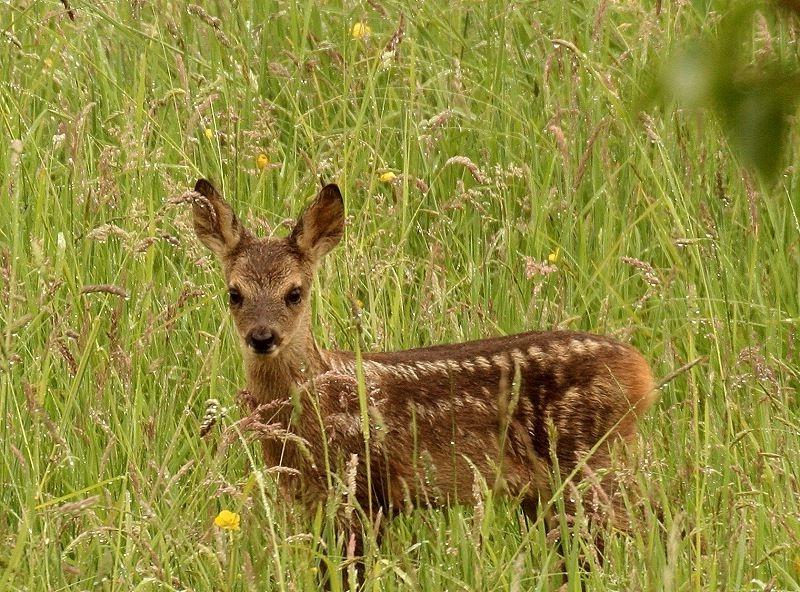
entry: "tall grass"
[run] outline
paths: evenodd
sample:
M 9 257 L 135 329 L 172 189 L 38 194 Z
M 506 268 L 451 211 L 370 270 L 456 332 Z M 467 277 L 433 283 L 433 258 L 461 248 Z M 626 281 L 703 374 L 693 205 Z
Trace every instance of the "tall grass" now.
M 633 536 L 607 535 L 604 564 L 598 568 L 581 521 L 562 525 L 560 549 L 542 523 L 528 529 L 514 504 L 483 494 L 479 507 L 416 511 L 393 520 L 381 545 L 367 545 L 366 590 L 557 590 L 670 590 L 792 590 L 800 588 L 800 413 L 798 404 L 800 293 L 800 173 L 790 166 L 775 185 L 762 185 L 736 163 L 712 119 L 643 102 L 662 57 L 696 32 L 713 30 L 727 3 L 555 2 L 266 2 L 221 0 L 198 7 L 161 0 L 99 3 L 70 0 L 74 21 L 60 2 L 28 0 L 0 6 L 0 244 L 2 275 L 0 295 L 0 590 L 313 590 L 319 558 L 347 570 L 324 514 L 309 523 L 278 497 L 254 444 L 221 434 L 240 416 L 234 398 L 243 381 L 240 357 L 228 323 L 220 271 L 192 234 L 187 209 L 170 203 L 201 175 L 216 179 L 245 222 L 263 234 L 280 233 L 323 179 L 343 185 L 348 215 L 346 238 L 321 272 L 314 300 L 317 336 L 326 346 L 395 349 L 540 328 L 569 328 L 611 334 L 637 345 L 662 377 L 693 360 L 701 361 L 669 383 L 641 428 L 643 442 L 630 475 L 644 491 Z M 766 17 L 752 50 L 796 58 L 797 28 Z M 219 399 L 225 413 L 209 436 L 200 440 L 197 430 L 208 398 Z M 242 513 L 241 531 L 221 531 L 212 521 L 223 507 Z M 361 336 L 354 330 L 351 302 L 362 303 Z M 361 21 L 372 30 L 366 38 L 353 39 L 352 26 Z M 271 163 L 261 171 L 255 161 L 262 152 Z

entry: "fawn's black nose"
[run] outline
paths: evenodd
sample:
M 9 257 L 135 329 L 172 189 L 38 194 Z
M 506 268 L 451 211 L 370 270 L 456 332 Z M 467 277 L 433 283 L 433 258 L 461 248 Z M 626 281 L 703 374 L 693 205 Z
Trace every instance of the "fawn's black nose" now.
M 277 347 L 280 340 L 273 332 L 267 329 L 255 329 L 249 333 L 246 340 L 248 345 L 255 353 L 262 354 L 272 353 Z

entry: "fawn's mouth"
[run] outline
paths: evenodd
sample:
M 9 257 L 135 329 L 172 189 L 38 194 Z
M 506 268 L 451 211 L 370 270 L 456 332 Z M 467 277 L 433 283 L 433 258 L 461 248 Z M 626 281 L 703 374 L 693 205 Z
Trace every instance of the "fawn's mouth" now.
M 278 350 L 278 345 L 274 344 L 272 344 L 263 347 L 259 346 L 248 345 L 248 349 L 254 354 L 258 356 L 271 357 L 275 356 Z

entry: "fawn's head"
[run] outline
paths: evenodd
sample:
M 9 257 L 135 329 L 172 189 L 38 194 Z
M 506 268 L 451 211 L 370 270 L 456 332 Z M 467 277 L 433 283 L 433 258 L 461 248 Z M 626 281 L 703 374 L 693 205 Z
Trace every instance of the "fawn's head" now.
M 336 184 L 329 184 L 320 191 L 316 199 L 304 212 L 288 237 L 259 239 L 243 227 L 230 206 L 207 180 L 199 179 L 194 189 L 206 199 L 197 199 L 193 205 L 194 230 L 199 238 L 221 261 L 227 286 L 230 308 L 243 347 L 254 355 L 277 356 L 282 349 L 307 338 L 310 331 L 310 314 L 309 293 L 317 263 L 341 240 L 344 224 L 344 208 L 341 194 Z

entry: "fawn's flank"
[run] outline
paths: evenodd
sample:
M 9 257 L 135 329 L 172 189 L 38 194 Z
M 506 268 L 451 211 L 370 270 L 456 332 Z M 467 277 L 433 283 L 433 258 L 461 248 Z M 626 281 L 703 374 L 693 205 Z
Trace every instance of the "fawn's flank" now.
M 389 512 L 416 503 L 473 502 L 473 484 L 478 472 L 488 483 L 521 500 L 527 512 L 552 496 L 554 468 L 564 477 L 572 473 L 596 476 L 603 500 L 616 499 L 614 472 L 596 470 L 608 468 L 612 443 L 633 438 L 637 420 L 654 401 L 655 391 L 649 366 L 637 349 L 602 336 L 566 331 L 535 332 L 389 353 L 364 353 L 360 362 L 353 352 L 319 350 L 311 331 L 310 292 L 315 271 L 323 257 L 342 239 L 345 207 L 337 185 L 325 185 L 286 238 L 259 239 L 242 226 L 229 205 L 206 179 L 196 182 L 193 215 L 196 235 L 222 262 L 233 317 L 244 355 L 250 403 L 286 437 L 262 440 L 266 463 L 291 468 L 296 475 L 280 484 L 307 504 L 320 503 L 329 492 L 329 470 L 340 470 L 357 455 L 355 496 L 362 508 Z M 604 514 L 614 520 L 614 501 Z

